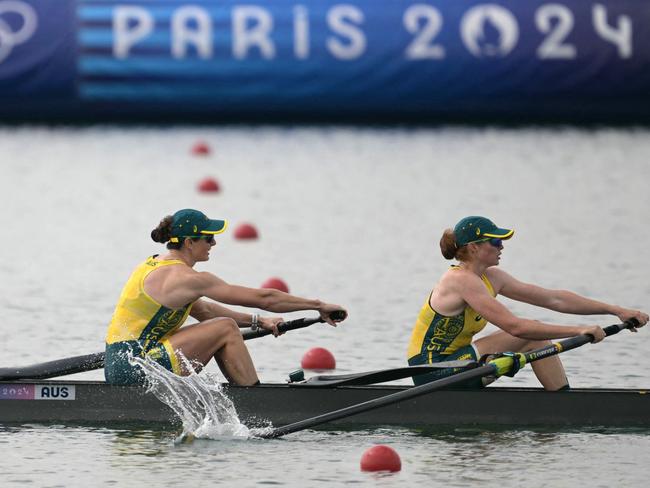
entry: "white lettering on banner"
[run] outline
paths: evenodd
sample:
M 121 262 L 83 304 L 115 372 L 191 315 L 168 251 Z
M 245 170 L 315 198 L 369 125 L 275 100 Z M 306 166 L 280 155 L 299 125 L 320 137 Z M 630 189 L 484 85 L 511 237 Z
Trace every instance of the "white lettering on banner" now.
M 200 58 L 209 60 L 212 56 L 212 22 L 209 14 L 205 9 L 195 6 L 186 6 L 177 9 L 172 17 L 172 56 L 177 59 L 186 58 L 188 45 L 194 45 Z M 193 21 L 196 25 L 196 29 L 190 28 L 189 21 Z
M 618 18 L 618 25 L 616 29 L 607 24 L 607 13 L 606 9 L 603 5 L 597 4 L 593 8 L 592 14 L 594 27 L 597 33 L 604 39 L 611 42 L 617 46 L 620 57 L 626 59 L 632 57 L 632 25 L 630 17 L 622 15 Z
M 294 54 L 297 59 L 308 59 L 310 52 L 310 37 L 308 12 L 307 8 L 301 5 L 299 5 L 294 7 L 293 14 L 294 12 Z
M 555 2 L 540 5 L 533 13 L 533 19 L 517 19 L 511 11 L 496 3 L 475 4 L 462 14 L 459 22 L 460 40 L 470 54 L 478 58 L 502 58 L 508 56 L 520 42 L 520 22 L 524 25 L 531 20 L 543 38 L 539 46 L 533 47 L 526 43 L 526 49 L 536 49 L 528 54 L 542 60 L 571 60 L 578 57 L 579 46 L 570 41 L 575 24 L 580 21 L 589 23 L 589 19 L 577 18 L 568 6 Z M 421 0 L 406 7 L 401 18 L 402 26 L 410 36 L 399 49 L 404 48 L 404 58 L 408 60 L 444 60 L 448 55 L 449 48 L 438 39 L 444 27 L 446 40 L 456 30 L 456 26 L 449 26 L 439 9 Z M 233 5 L 230 13 L 232 58 L 240 60 L 256 57 L 271 60 L 276 58 L 278 49 L 274 40 L 275 20 L 271 11 L 258 5 Z M 214 27 L 209 8 L 189 4 L 172 10 L 170 20 L 170 49 L 173 59 L 185 59 L 194 52 L 200 59 L 208 60 L 214 57 Z M 350 61 L 361 58 L 367 51 L 368 43 L 364 27 L 367 15 L 357 6 L 343 3 L 331 5 L 325 13 L 326 32 L 324 41 L 326 52 L 336 60 Z M 119 59 L 127 59 L 136 45 L 154 33 L 155 24 L 153 13 L 143 6 L 119 5 L 113 8 L 113 55 Z M 14 46 L 30 37 L 36 28 L 36 14 L 30 6 L 16 0 L 0 0 L 0 62 L 8 56 Z M 591 21 L 596 38 L 615 45 L 619 58 L 627 59 L 633 56 L 633 28 L 631 19 L 627 14 L 610 18 L 604 4 L 594 3 L 591 10 Z M 293 5 L 292 10 L 283 14 L 283 28 L 292 29 L 291 33 L 280 33 L 282 39 L 290 39 L 289 55 L 298 60 L 308 60 L 312 53 L 312 15 L 308 3 Z M 6 11 L 23 15 L 25 24 L 14 33 L 2 15 Z M 391 26 L 385 29 L 399 29 L 399 25 Z M 285 23 L 284 15 L 292 17 Z
M 233 56 L 237 59 L 245 59 L 250 48 L 255 47 L 259 48 L 264 59 L 273 59 L 275 56 L 275 47 L 269 36 L 273 28 L 273 19 L 270 13 L 265 9 L 255 6 L 243 6 L 241 7 L 234 7 L 232 16 L 233 32 Z M 249 20 L 254 20 L 255 24 L 251 28 L 246 27 Z
M 564 42 L 569 33 L 573 30 L 574 18 L 570 10 L 565 6 L 558 4 L 549 4 L 541 7 L 535 12 L 535 22 L 539 31 L 548 35 L 537 50 L 537 54 L 540 59 L 574 59 L 576 56 L 576 50 L 575 46 Z
M 16 45 L 23 44 L 32 37 L 36 30 L 38 25 L 38 17 L 35 10 L 28 4 L 20 1 L 10 0 L 0 1 L 0 63 L 2 63 L 11 53 Z M 20 15 L 22 22 L 21 27 L 14 31 L 7 21 L 1 19 L 4 14 Z
M 113 12 L 113 31 L 114 35 L 113 52 L 114 56 L 119 59 L 124 59 L 128 58 L 131 48 L 139 41 L 147 36 L 153 31 L 154 25 L 153 17 L 145 8 L 133 6 L 116 6 Z
M 499 5 L 493 4 L 485 4 L 473 7 L 464 14 L 461 20 L 461 37 L 467 49 L 476 57 L 503 57 L 509 54 L 517 43 L 519 36 L 519 30 L 517 21 L 511 12 Z
M 365 21 L 363 12 L 356 7 L 351 5 L 339 5 L 330 9 L 327 14 L 327 24 L 333 32 L 347 38 L 349 42 L 346 46 L 342 41 L 336 37 L 330 36 L 327 40 L 327 47 L 330 53 L 336 58 L 342 60 L 351 60 L 359 58 L 364 54 L 366 47 L 366 38 L 362 30 L 358 28 L 356 24 L 361 24 Z
M 431 44 L 440 31 L 443 25 L 443 20 L 442 16 L 438 10 L 430 5 L 421 4 L 417 4 L 409 7 L 404 13 L 403 19 L 404 26 L 409 33 L 414 35 L 415 37 L 405 51 L 406 58 L 414 60 L 419 59 L 443 59 L 445 56 L 445 48 L 439 44 Z M 420 21 L 424 21 L 424 26 L 420 28 Z
M 34 400 L 75 400 L 76 396 L 75 385 L 35 385 L 35 393 Z

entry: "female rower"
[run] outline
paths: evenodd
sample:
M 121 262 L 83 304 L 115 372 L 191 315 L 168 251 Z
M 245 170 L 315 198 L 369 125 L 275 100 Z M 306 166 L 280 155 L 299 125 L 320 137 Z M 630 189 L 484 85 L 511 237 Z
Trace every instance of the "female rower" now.
M 450 360 L 478 360 L 484 355 L 505 352 L 524 352 L 550 344 L 548 339 L 562 338 L 585 334 L 593 335 L 593 342 L 599 342 L 606 336 L 600 326 L 558 326 L 516 316 L 495 298 L 499 294 L 512 299 L 560 312 L 583 315 L 594 314 L 611 314 L 623 321 L 635 317 L 643 327 L 648 321 L 648 314 L 585 298 L 570 291 L 546 289 L 519 281 L 497 267 L 503 248 L 503 241 L 513 237 L 514 230 L 499 228 L 487 218 L 476 216 L 463 218 L 453 229 L 445 230 L 440 241 L 441 252 L 446 259 L 455 259 L 460 262 L 445 272 L 430 294 L 419 314 L 413 330 L 407 354 L 409 365 L 421 365 Z M 561 390 L 569 387 L 563 366 L 557 355 L 532 363 L 535 374 L 546 390 Z M 450 373 L 449 369 L 413 378 L 416 385 L 432 381 Z M 502 330 L 473 341 L 473 336 L 484 328 L 488 321 Z M 490 381 L 478 380 L 466 386 L 480 387 Z
M 184 209 L 164 218 L 150 234 L 154 241 L 167 244 L 168 252 L 161 256 L 155 255 L 148 258 L 136 268 L 123 289 L 107 332 L 106 341 L 105 372 L 106 381 L 113 384 L 141 383 L 144 378 L 139 366 L 129 363 L 129 356 L 146 356 L 178 375 L 188 375 L 193 368 L 200 369 L 213 357 L 229 382 L 241 385 L 252 385 L 258 383 L 258 377 L 238 327 L 254 326 L 271 331 L 277 336 L 282 317 L 266 317 L 234 311 L 215 302 L 258 308 L 279 313 L 303 310 L 318 310 L 323 320 L 333 326 L 337 325 L 329 314 L 338 311 L 347 312 L 340 306 L 298 297 L 272 289 L 255 289 L 230 284 L 208 272 L 199 272 L 193 269 L 195 263 L 208 260 L 210 250 L 215 244 L 214 236 L 226 230 L 227 222 L 223 220 L 211 220 L 198 210 Z M 189 315 L 199 322 L 180 328 Z

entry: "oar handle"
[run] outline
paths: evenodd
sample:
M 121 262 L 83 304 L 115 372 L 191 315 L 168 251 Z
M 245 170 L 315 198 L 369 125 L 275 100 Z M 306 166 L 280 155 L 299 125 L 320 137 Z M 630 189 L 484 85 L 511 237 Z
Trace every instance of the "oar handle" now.
M 518 353 L 521 358 L 522 365 L 556 355 L 562 352 L 574 349 L 593 341 L 594 337 L 590 334 L 582 334 L 549 345 L 538 349 L 522 353 Z M 496 376 L 503 376 L 512 370 L 514 362 L 512 358 L 506 357 L 499 357 L 488 362 L 494 366 Z M 633 328 L 639 326 L 639 321 L 635 318 L 631 318 L 622 323 L 608 326 L 603 328 L 606 336 L 611 336 L 627 328 Z
M 635 328 L 640 325 L 639 321 L 635 317 L 627 320 L 620 324 L 616 324 L 608 326 L 603 329 L 607 337 L 608 336 L 614 335 L 622 330 L 626 329 Z
M 278 329 L 280 333 L 307 327 L 316 323 L 322 323 L 326 321 L 320 317 L 314 318 L 302 318 L 284 322 L 278 325 Z M 256 331 L 248 330 L 242 333 L 244 340 L 252 339 L 272 334 L 272 331 L 265 329 L 257 329 Z M 329 316 L 332 320 L 339 321 L 345 319 L 347 315 L 343 310 L 332 312 Z
M 583 334 L 564 340 L 558 343 L 562 351 L 573 349 L 593 341 L 594 337 L 590 334 Z M 625 329 L 638 327 L 639 323 L 636 318 L 632 318 L 622 322 L 624 323 L 615 324 L 602 328 L 607 337 L 616 334 Z

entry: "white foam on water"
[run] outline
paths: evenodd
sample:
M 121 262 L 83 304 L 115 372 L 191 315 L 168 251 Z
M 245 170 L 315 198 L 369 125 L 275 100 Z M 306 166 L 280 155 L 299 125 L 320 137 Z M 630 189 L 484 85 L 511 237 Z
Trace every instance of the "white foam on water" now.
M 146 357 L 129 357 L 129 362 L 140 367 L 143 371 L 146 377 L 147 390 L 172 409 L 182 422 L 183 430 L 176 442 L 184 442 L 196 438 L 204 439 L 243 438 L 249 438 L 257 436 L 271 429 L 271 427 L 250 429 L 240 421 L 235 407 L 231 399 L 225 394 L 221 383 L 217 377 L 208 373 L 200 375 L 190 368 L 193 372 L 187 376 L 180 376 L 169 371 L 153 360 Z M 185 357 L 180 358 L 187 365 L 192 364 Z

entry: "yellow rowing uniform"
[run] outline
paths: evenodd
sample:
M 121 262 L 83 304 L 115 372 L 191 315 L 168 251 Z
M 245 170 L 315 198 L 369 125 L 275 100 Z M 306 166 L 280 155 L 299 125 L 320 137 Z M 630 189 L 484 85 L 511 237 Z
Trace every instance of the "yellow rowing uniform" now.
M 146 355 L 171 371 L 180 374 L 180 365 L 168 339 L 184 324 L 190 312 L 192 303 L 178 309 L 170 309 L 159 303 L 144 291 L 144 281 L 150 273 L 165 266 L 186 264 L 179 260 L 159 260 L 154 256 L 147 259 L 136 268 L 123 288 L 107 332 L 106 341 L 105 375 L 108 383 L 126 384 L 140 382 L 142 378 L 138 367 L 131 366 L 128 360 L 128 353 L 139 356 Z
M 412 333 L 407 354 L 410 364 L 428 364 L 449 359 L 458 351 L 470 345 L 474 335 L 482 330 L 488 322 L 468 305 L 465 309 L 455 316 L 445 316 L 437 312 L 430 306 L 430 294 L 418 315 Z M 496 296 L 495 290 L 485 274 L 481 278 L 489 292 L 492 296 Z M 461 268 L 457 266 L 451 266 L 452 272 Z

